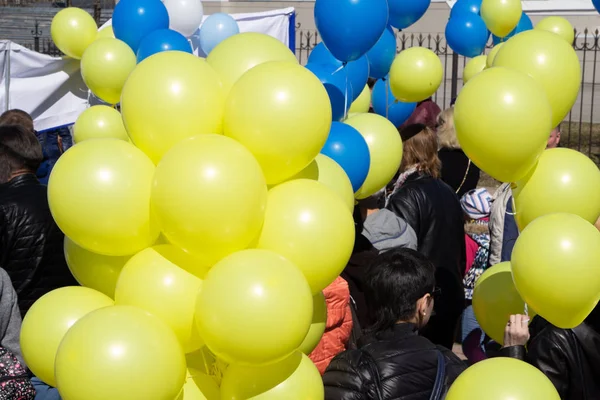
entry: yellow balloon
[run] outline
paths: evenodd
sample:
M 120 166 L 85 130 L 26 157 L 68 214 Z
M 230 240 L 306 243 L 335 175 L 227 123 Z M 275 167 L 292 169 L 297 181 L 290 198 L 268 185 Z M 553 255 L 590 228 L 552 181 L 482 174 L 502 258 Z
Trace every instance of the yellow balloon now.
M 123 269 L 118 280 L 115 295 L 115 304 L 135 306 L 151 313 L 159 318 L 171 328 L 177 337 L 185 353 L 197 350 L 203 345 L 194 322 L 196 296 L 201 289 L 202 281 L 179 267 L 152 248 L 148 248 L 133 256 L 127 263 Z
M 245 250 L 228 256 L 212 268 L 207 275 L 196 304 L 196 319 L 200 334 L 212 352 L 227 362 L 241 364 L 267 364 L 287 357 L 299 347 L 307 333 L 311 324 L 312 312 L 312 298 L 308 284 L 298 268 L 282 256 L 273 252 L 264 250 Z
M 600 275 L 598 271 L 600 267 L 600 232 L 591 224 L 580 217 L 572 214 L 558 213 L 540 217 L 528 225 L 521 233 L 514 247 L 511 260 L 514 283 L 522 298 L 539 314 L 555 326 L 565 329 L 573 328 L 581 323 L 595 307 L 600 298 Z M 556 295 L 557 288 L 560 288 L 560 296 Z
M 322 292 L 318 292 L 313 298 L 313 317 L 311 326 L 308 333 L 304 339 L 298 350 L 304 354 L 309 355 L 318 345 L 326 328 L 327 316 L 327 307 L 325 298 Z
M 257 247 L 263 249 L 271 250 L 284 256 L 300 268 L 309 283 L 313 294 L 317 294 L 332 282 L 343 271 L 353 251 L 355 230 L 353 218 L 337 195 L 318 182 L 303 179 L 287 182 L 270 190 L 264 224 Z
M 498 37 L 503 38 L 510 34 L 515 29 L 519 22 L 522 15 L 522 9 L 521 0 L 483 0 L 480 9 L 481 16 L 489 30 Z
M 475 76 L 481 72 L 486 69 L 487 65 L 488 56 L 484 55 L 480 55 L 470 60 L 466 65 L 463 71 L 463 79 L 464 85 Z
M 48 185 L 48 197 L 51 212 L 59 228 L 72 240 L 80 246 L 95 253 L 114 256 L 131 255 L 153 244 L 160 233 L 150 210 L 150 191 L 155 168 L 152 163 L 141 151 L 131 144 L 118 139 L 94 139 L 85 141 L 74 146 L 62 155 L 53 168 Z
M 103 105 L 95 105 L 82 112 L 75 123 L 73 129 L 73 134 L 75 143 L 79 143 L 87 139 L 110 138 L 123 140 L 128 142 L 130 141 L 120 113 L 114 108 Z
M 317 181 L 323 184 L 338 194 L 351 212 L 353 212 L 355 203 L 354 194 L 350 180 L 342 167 L 329 157 L 320 153 L 308 166 L 299 173 L 292 177 L 290 180 L 301 179 L 309 179 Z
M 542 30 L 552 32 L 558 35 L 562 38 L 571 46 L 573 45 L 575 38 L 575 33 L 573 25 L 566 19 L 562 17 L 556 16 L 550 16 L 542 19 L 535 27 L 536 30 Z
M 557 36 L 548 32 L 539 30 L 530 30 L 517 35 L 506 42 L 494 61 L 494 66 L 501 66 L 511 68 L 530 75 L 543 87 L 552 108 L 552 127 L 558 126 L 569 113 L 577 98 L 581 83 L 581 68 L 578 56 L 572 46 Z
M 429 49 L 422 47 L 413 47 L 402 51 L 397 55 L 391 67 L 389 75 L 390 87 L 393 94 L 398 100 L 405 102 L 417 102 L 422 101 L 432 96 L 440 86 L 443 78 L 443 67 L 441 61 L 437 55 Z
M 358 130 L 365 139 L 367 143 L 370 153 L 371 161 L 369 172 L 365 181 L 362 186 L 355 194 L 356 199 L 363 199 L 368 197 L 387 185 L 398 171 L 402 159 L 403 147 L 401 138 L 396 127 L 388 120 L 384 117 L 374 114 L 360 114 L 350 118 L 343 122 Z
M 71 57 L 77 59 L 81 59 L 86 49 L 97 37 L 97 27 L 96 23 L 90 14 L 81 8 L 69 7 L 58 12 L 54 17 L 51 24 L 51 34 L 53 41 L 59 50 Z
M 101 29 L 97 32 L 97 38 L 95 39 L 110 38 L 115 38 L 115 37 L 112 25 Z
M 107 256 L 94 253 L 87 250 L 79 246 L 67 237 L 65 237 L 64 246 L 65 259 L 72 274 L 81 285 L 98 291 L 112 298 L 114 298 L 116 284 L 123 267 L 130 257 L 128 256 Z
M 182 140 L 199 134 L 214 133 L 222 133 L 224 95 L 219 77 L 216 73 L 205 61 L 187 53 L 175 51 L 157 53 L 141 62 L 131 74 L 124 86 L 121 101 L 121 109 L 126 128 L 133 142 L 156 163 L 174 145 Z
M 496 56 L 503 45 L 505 43 L 500 43 L 496 45 L 495 45 L 487 56 L 486 61 L 486 66 L 487 68 L 491 68 L 496 57 Z
M 446 400 L 479 400 L 483 399 L 490 400 L 529 400 L 534 399 L 559 400 L 560 396 L 551 381 L 539 370 L 526 362 L 512 358 L 504 357 L 496 357 L 479 362 L 470 367 L 459 376 L 449 389 Z
M 188 376 L 182 392 L 176 400 L 220 400 L 220 391 L 219 387 L 213 378 L 208 375 L 194 369 L 188 368 Z
M 498 343 L 503 344 L 505 326 L 509 320 L 510 315 L 519 314 L 524 314 L 525 310 L 525 303 L 521 298 L 514 285 L 512 278 L 510 262 L 504 262 L 491 267 L 482 274 L 476 283 L 473 294 L 473 308 L 477 321 L 485 333 Z M 530 319 L 535 315 L 530 308 L 528 311 Z
M 55 360 L 58 348 L 66 333 L 76 321 L 95 310 L 114 305 L 113 300 L 101 293 L 91 289 L 82 287 L 65 287 L 51 291 L 35 302 L 25 316 L 21 329 L 20 344 L 24 359 L 29 369 L 40 379 L 51 386 L 56 387 L 55 374 Z
M 277 184 L 289 178 L 303 169 L 318 155 L 327 139 L 331 125 L 332 115 L 330 102 L 324 86 L 310 71 L 296 63 L 282 62 L 272 62 L 259 65 L 243 75 L 231 90 L 225 108 L 224 127 L 225 135 L 236 139 L 251 151 L 261 165 L 268 184 Z
M 544 151 L 535 167 L 521 180 L 517 182 L 518 195 L 514 194 L 516 213 L 516 220 L 521 230 L 538 217 L 552 213 L 563 212 L 578 215 L 591 223 L 595 223 L 600 215 L 600 171 L 593 161 L 583 154 L 567 148 L 557 148 Z
M 62 400 L 129 400 L 134 399 L 157 400 L 175 399 L 185 383 L 186 373 L 185 357 L 173 332 L 160 320 L 145 311 L 129 306 L 113 306 L 94 311 L 78 321 L 67 333 L 59 348 L 55 365 L 57 386 Z
M 240 77 L 246 72 L 256 66 L 271 61 L 286 61 L 298 64 L 295 54 L 286 46 L 278 40 L 266 34 L 251 32 L 247 32 L 231 36 L 224 40 L 211 51 L 206 60 L 219 74 L 222 80 L 225 94 L 227 94 Z
M 509 68 L 495 67 L 483 71 L 467 83 L 457 98 L 454 110 L 454 119 L 457 136 L 462 148 L 470 159 L 480 168 L 496 179 L 505 182 L 513 182 L 523 177 L 534 165 L 537 159 L 544 149 L 551 130 L 551 108 L 542 88 L 530 77 L 518 71 Z
M 157 241 L 153 247 L 153 250 L 172 263 L 176 265 L 180 268 L 203 280 L 212 265 L 207 263 L 201 257 L 197 257 L 175 246 L 171 245 L 166 241 L 161 244 Z
M 206 260 L 207 265 L 211 265 L 227 255 L 245 248 L 258 236 L 263 222 L 267 197 L 267 189 L 264 177 L 260 167 L 250 152 L 239 143 L 227 137 L 216 135 L 197 135 L 174 146 L 165 156 L 156 169 L 152 193 L 152 204 L 164 234 L 170 242 L 185 250 Z M 231 192 L 235 187 L 235 195 Z
M 136 56 L 129 46 L 125 43 L 117 39 L 106 38 L 94 41 L 86 50 L 81 59 L 81 73 L 84 81 L 90 90 L 100 99 L 110 104 L 117 104 L 120 100 L 121 93 L 126 80 L 136 66 Z
M 348 113 L 367 113 L 371 106 L 371 90 L 367 84 L 357 99 L 352 103 Z
M 296 352 L 289 357 L 277 363 L 262 367 L 232 365 L 225 374 L 221 387 L 221 400 L 249 399 L 256 400 L 315 400 L 324 398 L 324 390 L 321 375 L 311 360 L 306 355 Z

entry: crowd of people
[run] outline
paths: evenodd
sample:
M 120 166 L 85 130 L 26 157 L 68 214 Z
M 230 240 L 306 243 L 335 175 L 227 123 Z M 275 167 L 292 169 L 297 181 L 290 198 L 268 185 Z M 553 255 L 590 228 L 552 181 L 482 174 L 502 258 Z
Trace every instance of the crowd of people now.
M 471 303 L 475 282 L 488 267 L 509 259 L 518 231 L 513 215 L 510 184 L 502 184 L 493 196 L 487 188 L 478 187 L 480 171 L 461 150 L 454 128 L 452 108 L 442 111 L 430 99 L 419 104 L 411 120 L 398 129 L 405 149 L 397 174 L 387 187 L 357 204 L 354 211 L 356 238 L 353 253 L 345 270 L 324 292 L 328 313 L 325 334 L 310 356 L 323 376 L 326 400 L 375 399 L 440 399 L 451 384 L 470 364 L 498 356 L 520 358 L 539 368 L 555 385 L 562 399 L 600 399 L 600 384 L 593 373 L 600 364 L 600 307 L 596 308 L 583 324 L 572 330 L 558 329 L 539 316 L 513 315 L 507 322 L 503 347 L 492 341 L 478 325 Z M 58 392 L 27 373 L 19 345 L 21 318 L 36 300 L 53 289 L 77 284 L 69 270 L 63 255 L 63 235 L 54 222 L 48 206 L 47 188 L 43 182 L 56 159 L 71 143 L 69 133 L 35 134 L 32 118 L 21 110 L 10 110 L 0 116 L 0 318 L 0 378 L 17 398 L 28 399 L 50 400 L 59 399 Z M 561 133 L 556 128 L 549 137 L 548 148 L 557 147 Z M 457 341 L 461 343 L 466 360 L 451 351 Z

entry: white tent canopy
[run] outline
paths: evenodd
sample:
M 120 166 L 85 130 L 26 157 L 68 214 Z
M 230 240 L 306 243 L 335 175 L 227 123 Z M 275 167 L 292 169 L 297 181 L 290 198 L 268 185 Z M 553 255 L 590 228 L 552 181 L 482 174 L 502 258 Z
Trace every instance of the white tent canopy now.
M 533 14 L 550 15 L 592 15 L 597 12 L 593 5 L 591 0 L 522 0 L 523 11 Z M 439 0 L 440 2 L 445 1 L 449 6 L 453 6 L 456 0 Z

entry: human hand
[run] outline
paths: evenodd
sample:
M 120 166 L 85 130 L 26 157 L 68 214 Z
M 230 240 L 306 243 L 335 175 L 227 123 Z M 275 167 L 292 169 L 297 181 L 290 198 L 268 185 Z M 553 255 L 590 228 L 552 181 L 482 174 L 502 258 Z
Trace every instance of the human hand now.
M 528 326 L 529 321 L 529 317 L 524 315 L 511 315 L 509 321 L 505 327 L 504 342 L 504 347 L 517 346 L 525 346 L 527 343 L 530 337 Z

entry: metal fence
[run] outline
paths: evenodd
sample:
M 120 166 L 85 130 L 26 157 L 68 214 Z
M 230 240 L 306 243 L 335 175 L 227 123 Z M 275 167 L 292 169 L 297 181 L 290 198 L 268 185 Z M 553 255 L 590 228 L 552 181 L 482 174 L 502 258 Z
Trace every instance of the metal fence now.
M 595 105 L 600 103 L 600 81 L 597 75 L 600 47 L 600 32 L 596 30 L 592 31 L 586 29 L 580 32 L 576 32 L 574 47 L 582 64 L 582 83 L 578 98 L 570 113 L 561 125 L 562 139 L 562 146 L 576 149 L 586 154 L 600 164 L 600 114 L 595 113 Z M 427 47 L 435 52 L 440 58 L 444 67 L 444 79 L 438 91 L 434 96 L 434 101 L 443 109 L 450 106 L 452 99 L 455 98 L 464 84 L 462 74 L 468 59 L 453 52 L 447 44 L 443 34 L 426 34 L 397 32 L 397 45 L 398 51 L 415 46 Z M 311 30 L 302 30 L 298 25 L 296 36 L 296 54 L 300 63 L 305 64 L 311 51 L 320 41 L 318 32 Z M 490 51 L 493 45 L 490 41 L 485 53 Z

